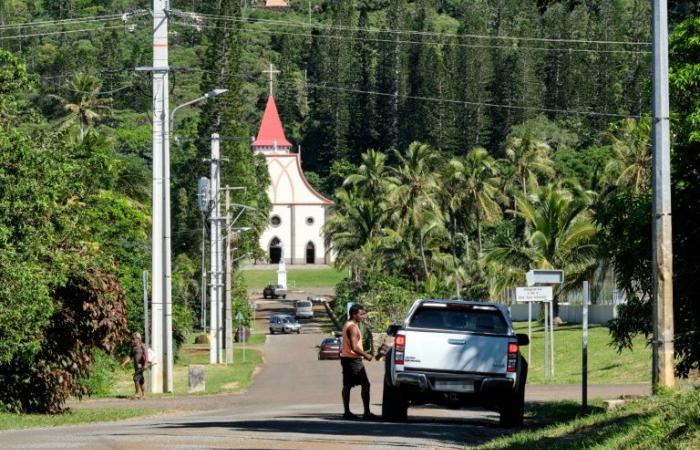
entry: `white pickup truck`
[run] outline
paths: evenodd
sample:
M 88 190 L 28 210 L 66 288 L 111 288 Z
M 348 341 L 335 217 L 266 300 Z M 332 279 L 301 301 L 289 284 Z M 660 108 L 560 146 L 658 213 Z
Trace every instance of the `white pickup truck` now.
M 412 306 L 403 324 L 390 326 L 387 333 L 394 337 L 393 348 L 387 353 L 382 406 L 382 419 L 393 421 L 405 421 L 409 405 L 434 404 L 454 408 L 475 406 L 496 410 L 500 413 L 500 424 L 506 427 L 519 426 L 523 422 L 524 392 L 527 375 L 527 363 L 518 350 L 521 346 L 530 344 L 526 334 L 515 334 L 507 309 L 504 305 L 482 302 L 454 300 L 416 300 Z

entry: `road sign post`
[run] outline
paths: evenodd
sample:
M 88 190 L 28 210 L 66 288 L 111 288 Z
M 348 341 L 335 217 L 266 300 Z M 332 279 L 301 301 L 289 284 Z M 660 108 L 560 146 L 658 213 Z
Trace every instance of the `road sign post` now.
M 550 312 L 553 298 L 553 290 L 551 286 L 530 286 L 526 287 L 516 287 L 516 302 L 528 302 L 528 337 L 532 342 L 532 302 L 541 302 L 545 309 L 544 334 L 545 338 L 544 343 L 545 347 L 544 356 L 544 365 L 545 366 L 544 375 L 545 381 L 547 376 L 546 370 L 548 353 L 547 332 L 551 325 L 548 328 L 547 304 L 550 304 Z M 528 348 L 528 360 L 531 361 L 531 344 Z

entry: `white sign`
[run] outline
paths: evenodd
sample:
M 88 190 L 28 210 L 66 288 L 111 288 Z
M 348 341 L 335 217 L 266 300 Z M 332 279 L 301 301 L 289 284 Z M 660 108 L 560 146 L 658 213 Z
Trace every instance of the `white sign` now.
M 239 311 L 236 316 L 236 321 L 240 323 L 241 322 L 243 322 L 244 318 L 244 317 L 240 311 Z
M 521 302 L 538 302 L 536 301 L 544 302 L 553 300 L 553 290 L 551 286 L 539 286 L 535 287 L 516 287 L 516 301 Z
M 564 279 L 564 274 L 562 270 L 552 269 L 534 269 L 526 272 L 526 281 L 528 286 L 532 286 L 538 284 L 559 284 L 563 283 Z

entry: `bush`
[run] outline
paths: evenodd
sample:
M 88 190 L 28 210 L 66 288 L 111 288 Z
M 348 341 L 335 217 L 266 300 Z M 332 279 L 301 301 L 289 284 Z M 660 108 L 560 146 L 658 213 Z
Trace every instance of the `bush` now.
M 117 370 L 119 365 L 115 358 L 102 350 L 96 350 L 93 354 L 93 364 L 89 376 L 84 379 L 78 379 L 78 382 L 82 384 L 86 390 L 86 394 L 90 396 L 94 395 L 101 396 L 109 394 L 113 385 L 115 371 Z

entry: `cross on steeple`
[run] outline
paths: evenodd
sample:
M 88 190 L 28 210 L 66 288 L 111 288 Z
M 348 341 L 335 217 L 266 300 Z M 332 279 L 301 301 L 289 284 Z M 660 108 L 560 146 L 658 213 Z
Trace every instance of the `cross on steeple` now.
M 281 72 L 278 70 L 274 69 L 274 66 L 271 62 L 268 70 L 263 70 L 263 73 L 265 73 L 269 74 L 269 95 L 273 97 L 273 90 L 274 76 L 275 74 L 279 74 Z

